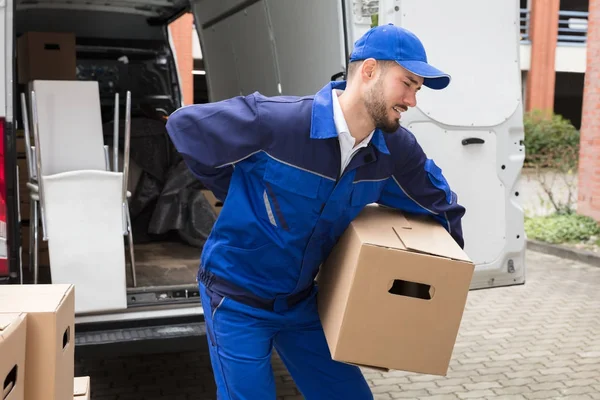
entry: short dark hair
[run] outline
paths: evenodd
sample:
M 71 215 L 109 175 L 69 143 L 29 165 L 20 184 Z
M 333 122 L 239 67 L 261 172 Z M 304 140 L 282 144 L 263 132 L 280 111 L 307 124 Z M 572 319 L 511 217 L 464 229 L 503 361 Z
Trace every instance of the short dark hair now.
M 355 75 L 356 71 L 360 66 L 364 60 L 359 60 L 357 61 L 349 62 L 346 75 L 346 79 L 349 80 Z M 377 63 L 381 66 L 382 70 L 384 70 L 388 68 L 391 64 L 396 62 L 392 60 L 377 60 Z

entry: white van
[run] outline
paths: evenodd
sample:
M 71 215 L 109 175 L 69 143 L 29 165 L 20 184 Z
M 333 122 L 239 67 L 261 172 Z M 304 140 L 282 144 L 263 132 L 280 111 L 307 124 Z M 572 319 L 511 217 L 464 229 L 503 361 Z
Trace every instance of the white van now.
M 17 169 L 16 134 L 22 127 L 19 95 L 26 89 L 17 82 L 16 40 L 26 32 L 71 32 L 76 36 L 77 80 L 98 80 L 104 121 L 111 121 L 115 91 L 132 90 L 132 108 L 156 115 L 167 115 L 183 105 L 174 53 L 167 25 L 185 12 L 192 11 L 200 41 L 210 102 L 257 91 L 267 95 L 304 95 L 316 93 L 329 80 L 342 78 L 353 42 L 374 24 L 396 23 L 413 31 L 423 40 L 431 62 L 452 75 L 453 81 L 445 91 L 422 90 L 418 106 L 405 114 L 401 123 L 414 132 L 429 157 L 436 160 L 467 211 L 463 224 L 466 251 L 477 266 L 471 288 L 476 289 L 525 283 L 525 234 L 517 184 L 524 158 L 521 83 L 519 60 L 519 0 L 466 0 L 425 2 L 418 0 L 15 0 L 0 0 L 0 52 L 5 58 L 0 64 L 0 134 L 5 137 L 0 187 L 0 278 L 6 283 L 21 283 L 21 248 L 18 188 L 19 175 L 28 173 Z M 81 350 L 105 344 L 120 344 L 131 351 L 146 338 L 155 347 L 175 339 L 179 348 L 204 333 L 195 277 L 201 249 L 168 239 L 136 244 L 136 263 L 146 266 L 135 287 L 129 287 L 127 310 L 76 316 L 78 345 Z

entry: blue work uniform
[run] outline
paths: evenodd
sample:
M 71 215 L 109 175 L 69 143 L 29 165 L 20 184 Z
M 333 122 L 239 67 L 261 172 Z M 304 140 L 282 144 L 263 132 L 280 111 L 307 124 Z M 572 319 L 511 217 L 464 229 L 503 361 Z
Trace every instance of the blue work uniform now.
M 314 96 L 298 97 L 285 96 L 267 97 L 257 93 L 213 103 L 183 107 L 170 116 L 167 127 L 171 139 L 191 170 L 216 197 L 224 201 L 223 208 L 203 249 L 198 276 L 214 373 L 220 399 L 275 399 L 275 386 L 270 361 L 273 345 L 283 360 L 302 394 L 308 399 L 372 399 L 368 386 L 357 367 L 332 361 L 317 312 L 314 279 L 320 266 L 350 223 L 368 203 L 376 203 L 408 212 L 430 215 L 445 227 L 459 245 L 463 247 L 461 219 L 465 211 L 436 164 L 427 157 L 411 132 L 402 127 L 392 135 L 375 130 L 369 144 L 356 153 L 345 170 L 341 172 L 340 149 L 332 109 L 332 89 L 345 89 L 346 82 L 331 82 Z

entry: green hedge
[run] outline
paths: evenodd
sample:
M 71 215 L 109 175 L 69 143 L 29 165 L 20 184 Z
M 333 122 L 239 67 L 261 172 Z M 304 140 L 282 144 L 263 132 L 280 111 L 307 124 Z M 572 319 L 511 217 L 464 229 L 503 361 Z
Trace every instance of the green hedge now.
M 525 230 L 529 238 L 553 244 L 590 242 L 590 240 L 597 241 L 600 234 L 600 224 L 591 218 L 577 214 L 572 213 L 570 214 L 553 214 L 548 216 L 534 217 L 525 219 Z
M 553 166 L 545 164 L 552 164 L 564 166 L 566 162 L 569 168 L 573 167 L 577 160 L 579 152 L 580 133 L 571 123 L 570 121 L 557 114 L 552 114 L 550 118 L 544 118 L 544 115 L 539 111 L 525 113 L 524 118 L 526 165 Z

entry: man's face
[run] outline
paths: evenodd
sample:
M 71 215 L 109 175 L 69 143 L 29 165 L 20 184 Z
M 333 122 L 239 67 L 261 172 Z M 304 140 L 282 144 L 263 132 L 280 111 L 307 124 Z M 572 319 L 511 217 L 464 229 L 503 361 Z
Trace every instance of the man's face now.
M 411 73 L 395 62 L 389 62 L 384 69 L 379 65 L 376 72 L 378 77 L 367 84 L 363 99 L 366 107 L 376 127 L 387 133 L 392 133 L 399 129 L 400 123 L 401 113 L 405 111 L 410 107 L 416 106 L 416 93 L 421 88 L 424 79 Z

